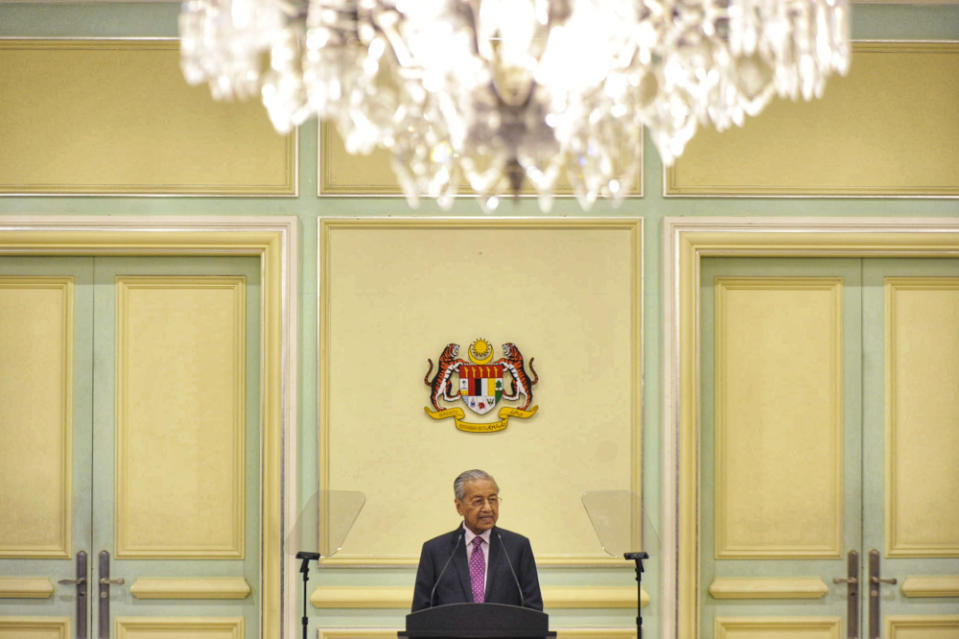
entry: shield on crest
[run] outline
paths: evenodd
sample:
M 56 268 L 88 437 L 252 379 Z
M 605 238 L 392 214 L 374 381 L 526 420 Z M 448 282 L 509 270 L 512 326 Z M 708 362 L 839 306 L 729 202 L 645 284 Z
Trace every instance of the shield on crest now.
M 488 365 L 462 365 L 458 370 L 460 382 L 460 393 L 463 400 L 472 411 L 480 415 L 490 412 L 501 398 L 503 390 L 503 369 L 501 365 L 495 364 Z

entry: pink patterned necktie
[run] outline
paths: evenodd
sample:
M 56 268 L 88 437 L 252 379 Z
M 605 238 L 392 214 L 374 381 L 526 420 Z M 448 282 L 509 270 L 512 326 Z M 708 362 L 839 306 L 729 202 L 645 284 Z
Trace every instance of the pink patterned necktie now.
M 483 603 L 485 599 L 485 563 L 481 545 L 484 540 L 480 537 L 475 537 L 472 542 L 473 548 L 470 558 L 469 565 L 473 597 L 473 601 L 477 603 Z

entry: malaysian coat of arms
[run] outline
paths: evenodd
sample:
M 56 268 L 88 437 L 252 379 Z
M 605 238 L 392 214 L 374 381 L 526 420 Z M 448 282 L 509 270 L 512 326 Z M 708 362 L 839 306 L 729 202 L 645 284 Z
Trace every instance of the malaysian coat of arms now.
M 523 355 L 514 343 L 502 344 L 502 357 L 494 361 L 494 349 L 486 339 L 478 338 L 471 343 L 467 352 L 469 361 L 459 358 L 460 345 L 452 342 L 444 348 L 438 360 L 435 373 L 432 359 L 428 359 L 429 368 L 423 381 L 430 387 L 430 406 L 425 407 L 426 413 L 435 420 L 453 418 L 458 430 L 478 433 L 499 431 L 506 428 L 510 417 L 528 419 L 536 413 L 538 406 L 533 404 L 533 385 L 540 381 L 533 365 L 534 357 L 528 361 L 533 378 L 527 372 Z M 462 402 L 476 419 L 492 414 L 495 419 L 487 421 L 466 421 L 466 410 L 460 405 L 447 406 L 446 404 Z

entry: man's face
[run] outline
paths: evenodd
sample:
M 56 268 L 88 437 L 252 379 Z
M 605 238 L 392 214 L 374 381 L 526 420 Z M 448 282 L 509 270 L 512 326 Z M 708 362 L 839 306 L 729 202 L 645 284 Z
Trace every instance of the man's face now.
M 492 480 L 486 479 L 465 481 L 464 488 L 464 498 L 455 500 L 457 511 L 464 519 L 466 525 L 473 533 L 478 534 L 490 529 L 495 525 L 498 519 L 498 486 Z

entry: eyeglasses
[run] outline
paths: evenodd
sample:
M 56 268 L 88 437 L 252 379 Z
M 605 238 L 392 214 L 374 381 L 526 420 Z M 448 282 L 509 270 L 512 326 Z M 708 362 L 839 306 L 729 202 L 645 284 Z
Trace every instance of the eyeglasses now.
M 486 501 L 492 507 L 497 507 L 501 501 L 501 497 L 494 495 L 487 498 L 480 496 L 475 496 L 468 501 L 469 505 L 474 508 L 479 508 L 483 506 Z

